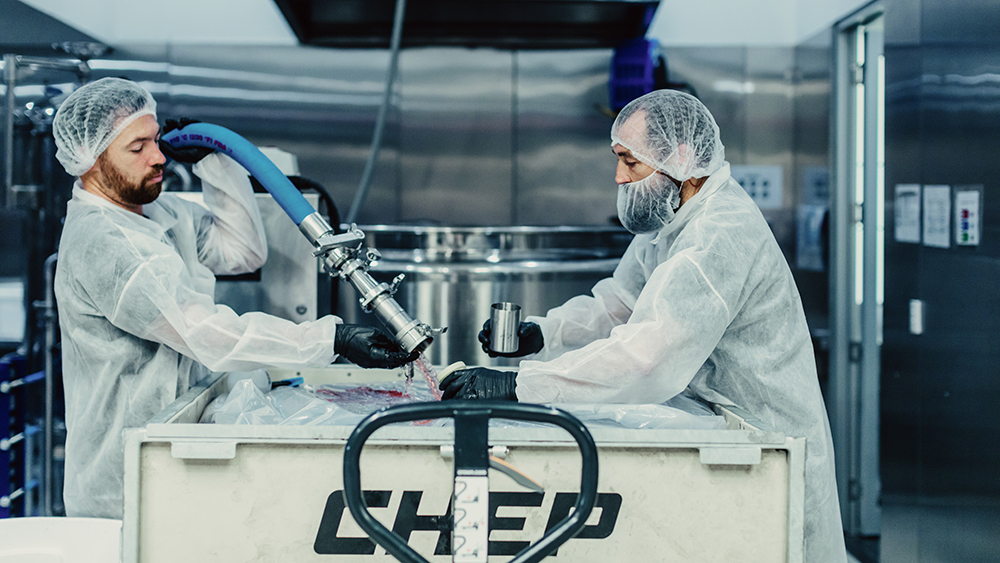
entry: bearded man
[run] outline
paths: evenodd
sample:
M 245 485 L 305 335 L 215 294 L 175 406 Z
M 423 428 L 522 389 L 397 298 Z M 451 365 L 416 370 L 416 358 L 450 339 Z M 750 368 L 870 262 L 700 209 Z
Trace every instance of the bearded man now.
M 524 357 L 517 372 L 475 368 L 453 372 L 440 383 L 444 399 L 487 399 L 545 403 L 662 403 L 683 392 L 713 403 L 742 406 L 771 426 L 791 436 L 807 437 L 803 560 L 813 563 L 843 563 L 846 559 L 834 469 L 832 441 L 807 324 L 793 276 L 763 215 L 743 188 L 731 176 L 718 125 L 709 110 L 695 97 L 678 91 L 657 90 L 632 101 L 619 114 L 611 130 L 611 148 L 617 160 L 618 214 L 624 227 L 636 235 L 611 277 L 597 282 L 590 295 L 577 296 L 541 317 L 528 317 L 518 329 L 519 350 L 507 356 Z M 487 354 L 492 328 L 488 321 L 479 337 Z
M 123 429 L 140 427 L 210 371 L 246 371 L 272 366 L 288 369 L 328 366 L 338 354 L 363 367 L 393 368 L 415 358 L 379 329 L 344 324 L 334 315 L 299 324 L 255 311 L 238 315 L 230 308 L 214 302 L 215 275 L 249 273 L 263 266 L 268 253 L 261 219 L 246 171 L 227 156 L 203 148 L 175 149 L 160 144 L 155 101 L 148 91 L 128 79 L 106 78 L 85 85 L 69 96 L 58 110 L 53 127 L 58 159 L 69 174 L 77 176 L 61 239 L 55 285 L 62 338 L 62 358 L 67 430 L 64 500 L 68 516 L 123 518 Z M 176 160 L 195 163 L 193 170 L 201 179 L 206 208 L 169 193 L 160 194 L 165 160 L 163 151 Z

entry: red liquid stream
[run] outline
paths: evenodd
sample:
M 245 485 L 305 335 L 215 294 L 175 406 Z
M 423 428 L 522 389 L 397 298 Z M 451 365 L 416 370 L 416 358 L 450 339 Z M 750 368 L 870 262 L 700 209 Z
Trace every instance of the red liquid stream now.
M 424 355 L 420 354 L 416 360 L 412 363 L 421 371 L 435 400 L 440 401 L 442 397 L 438 386 L 437 377 L 437 373 L 430 362 L 426 359 Z

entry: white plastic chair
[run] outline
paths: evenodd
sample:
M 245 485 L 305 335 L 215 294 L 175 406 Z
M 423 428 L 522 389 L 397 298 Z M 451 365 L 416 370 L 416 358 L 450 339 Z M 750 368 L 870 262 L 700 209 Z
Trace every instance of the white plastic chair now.
M 121 520 L 89 518 L 38 517 L 18 518 L 0 519 L 0 563 L 115 563 L 120 562 Z

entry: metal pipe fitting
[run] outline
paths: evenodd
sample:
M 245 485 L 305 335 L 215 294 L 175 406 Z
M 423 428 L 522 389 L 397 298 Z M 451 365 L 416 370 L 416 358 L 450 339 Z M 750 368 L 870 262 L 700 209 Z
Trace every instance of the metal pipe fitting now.
M 300 230 L 313 245 L 317 245 L 320 238 L 325 235 L 334 233 L 334 230 L 322 215 L 318 212 L 314 212 L 304 218 L 298 226 Z

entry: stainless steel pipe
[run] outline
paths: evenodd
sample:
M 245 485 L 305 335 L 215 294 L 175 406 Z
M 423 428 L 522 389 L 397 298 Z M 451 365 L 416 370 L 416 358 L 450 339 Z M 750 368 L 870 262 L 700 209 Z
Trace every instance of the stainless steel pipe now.
M 354 226 L 346 233 L 337 235 L 325 219 L 317 212 L 304 217 L 298 228 L 317 249 L 316 254 L 323 257 L 324 268 L 331 275 L 349 281 L 360 297 L 359 302 L 364 313 L 373 313 L 392 333 L 401 346 L 408 352 L 423 352 L 434 339 L 435 334 L 440 333 L 428 325 L 410 317 L 406 312 L 392 297 L 401 278 L 396 278 L 391 285 L 378 282 L 367 271 L 379 256 L 378 252 L 367 251 L 360 257 L 364 234 Z

